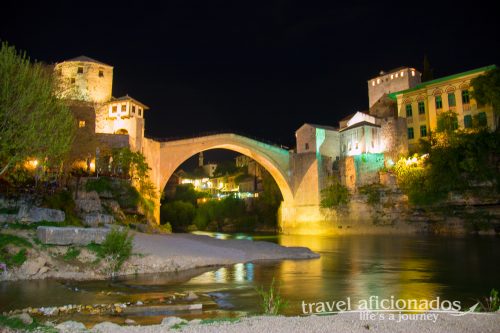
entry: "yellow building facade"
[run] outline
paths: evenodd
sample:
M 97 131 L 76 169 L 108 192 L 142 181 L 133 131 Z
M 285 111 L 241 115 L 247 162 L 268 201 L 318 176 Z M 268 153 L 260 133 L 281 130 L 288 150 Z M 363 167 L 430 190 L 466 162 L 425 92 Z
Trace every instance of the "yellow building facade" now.
M 397 101 L 397 106 L 398 116 L 407 120 L 408 136 L 408 143 L 410 148 L 415 148 L 421 138 L 427 138 L 431 132 L 436 130 L 438 116 L 442 113 L 448 111 L 453 111 L 458 115 L 458 128 L 469 128 L 476 124 L 493 129 L 495 125 L 493 109 L 488 105 L 479 105 L 472 95 L 471 80 L 497 67 L 495 65 L 491 65 L 429 81 L 419 84 L 412 88 L 405 90 L 388 94 L 391 98 Z

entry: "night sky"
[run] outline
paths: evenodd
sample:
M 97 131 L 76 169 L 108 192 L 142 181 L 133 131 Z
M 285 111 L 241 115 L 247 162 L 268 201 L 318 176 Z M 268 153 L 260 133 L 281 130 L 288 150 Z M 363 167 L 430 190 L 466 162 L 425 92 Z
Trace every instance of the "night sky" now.
M 322 2 L 269 0 L 262 3 L 251 1 L 165 1 L 160 5 L 141 2 L 113 4 L 66 1 L 57 5 L 41 1 L 35 6 L 18 0 L 1 5 L 0 38 L 27 52 L 34 59 L 52 63 L 82 55 L 86 55 L 114 66 L 114 80 L 113 95 L 118 97 L 127 93 L 150 107 L 146 115 L 146 135 L 153 137 L 177 137 L 212 131 L 233 130 L 293 147 L 294 131 L 305 122 L 337 126 L 339 118 L 355 111 L 367 109 L 367 81 L 380 71 L 406 65 L 422 69 L 424 53 L 428 55 L 435 78 L 499 62 L 499 19 L 493 4 L 475 1 L 464 4 L 443 1 L 386 3 L 372 0 L 368 5 L 339 4 L 335 1 Z

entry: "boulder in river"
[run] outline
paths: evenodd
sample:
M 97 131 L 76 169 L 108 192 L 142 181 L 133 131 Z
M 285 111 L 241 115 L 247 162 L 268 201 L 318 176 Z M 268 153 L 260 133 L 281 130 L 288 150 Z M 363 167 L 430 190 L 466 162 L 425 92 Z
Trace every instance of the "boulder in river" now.
M 163 325 L 169 327 L 179 324 L 187 323 L 187 321 L 181 318 L 177 317 L 166 317 L 162 320 L 161 325 Z
M 29 325 L 33 323 L 33 319 L 29 314 L 25 313 L 20 313 L 22 314 L 18 314 L 8 317 L 11 318 L 20 319 L 24 324 Z
M 86 328 L 84 324 L 79 322 L 73 321 L 68 321 L 61 323 L 54 327 L 57 329 L 61 332 L 79 332 L 86 331 Z

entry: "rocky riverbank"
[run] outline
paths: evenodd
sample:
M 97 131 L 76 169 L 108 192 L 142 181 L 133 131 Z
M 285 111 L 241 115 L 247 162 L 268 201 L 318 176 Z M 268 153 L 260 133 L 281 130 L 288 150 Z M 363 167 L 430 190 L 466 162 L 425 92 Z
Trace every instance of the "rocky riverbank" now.
M 226 265 L 261 260 L 306 259 L 318 258 L 319 255 L 304 247 L 286 247 L 267 242 L 244 240 L 219 240 L 207 236 L 187 234 L 156 235 L 140 233 L 134 233 L 134 245 L 132 257 L 126 261 L 120 270 L 115 275 L 169 272 L 207 266 Z M 20 266 L 0 273 L 0 281 L 11 280 L 38 279 L 52 278 L 85 280 L 109 278 L 109 272 L 105 268 L 106 264 L 99 260 L 90 247 L 51 246 L 38 243 L 34 230 L 26 230 L 4 229 L 2 233 L 21 237 L 31 242 L 33 246 L 26 249 L 27 260 Z M 18 251 L 15 247 L 11 251 Z

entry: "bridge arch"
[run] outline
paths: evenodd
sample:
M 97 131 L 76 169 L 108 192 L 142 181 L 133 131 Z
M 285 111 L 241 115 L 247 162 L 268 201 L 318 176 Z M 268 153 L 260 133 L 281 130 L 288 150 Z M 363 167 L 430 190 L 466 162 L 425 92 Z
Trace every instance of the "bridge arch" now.
M 294 198 L 289 175 L 290 157 L 289 151 L 280 147 L 255 140 L 250 138 L 235 134 L 229 133 L 225 133 L 178 140 L 160 142 L 149 139 L 145 139 L 143 152 L 151 168 L 151 178 L 160 194 L 164 189 L 168 181 L 177 168 L 188 159 L 192 156 L 204 151 L 214 149 L 227 149 L 248 156 L 256 161 L 268 171 L 276 182 L 282 194 L 284 205 L 290 205 Z M 157 222 L 159 222 L 159 201 L 158 199 L 155 215 Z
M 192 156 L 197 154 L 203 151 L 215 149 L 225 149 L 237 152 L 250 157 L 256 161 L 261 165 L 269 172 L 276 182 L 283 196 L 283 200 L 289 202 L 293 200 L 293 195 L 288 178 L 289 152 L 284 149 L 242 136 L 234 134 L 219 134 L 202 137 L 164 142 L 160 143 L 160 163 L 158 185 L 158 189 L 162 191 L 171 176 L 179 166 Z

